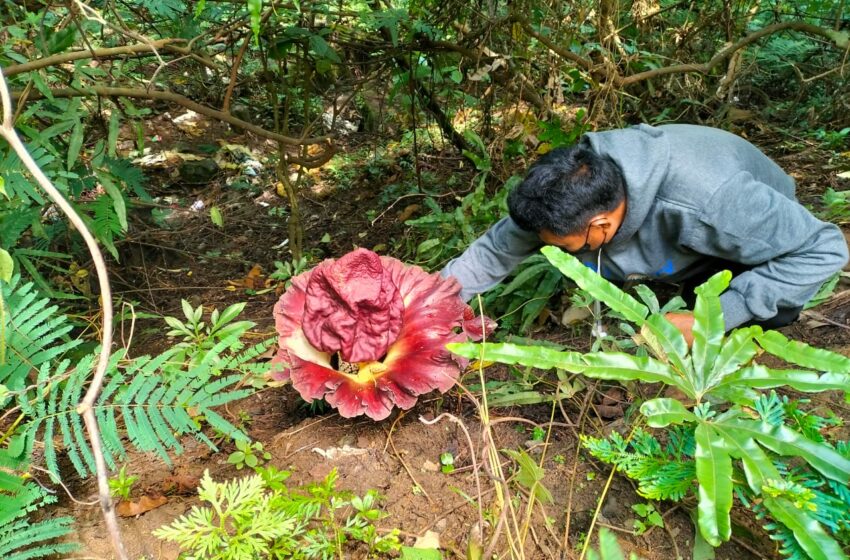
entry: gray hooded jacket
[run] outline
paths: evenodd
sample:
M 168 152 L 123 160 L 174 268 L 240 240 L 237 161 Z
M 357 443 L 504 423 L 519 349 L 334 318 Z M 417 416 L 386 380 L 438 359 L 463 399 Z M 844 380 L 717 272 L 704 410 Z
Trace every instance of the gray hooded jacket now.
M 599 154 L 610 156 L 620 167 L 626 182 L 627 212 L 618 232 L 602 251 L 602 276 L 620 283 L 633 274 L 677 282 L 705 269 L 713 258 L 736 262 L 750 268 L 734 278 L 721 300 L 727 331 L 750 320 L 766 320 L 776 315 L 778 309 L 802 306 L 815 294 L 820 285 L 848 261 L 847 243 L 838 227 L 818 220 L 795 200 L 795 183 L 780 167 L 744 139 L 722 130 L 692 125 L 637 126 L 627 129 L 585 134 L 581 141 Z M 466 300 L 497 285 L 519 264 L 542 245 L 536 234 L 521 230 L 509 216 L 501 220 L 442 270 L 442 276 L 454 276 L 463 287 L 461 295 Z M 596 253 L 581 253 L 576 256 L 595 270 Z

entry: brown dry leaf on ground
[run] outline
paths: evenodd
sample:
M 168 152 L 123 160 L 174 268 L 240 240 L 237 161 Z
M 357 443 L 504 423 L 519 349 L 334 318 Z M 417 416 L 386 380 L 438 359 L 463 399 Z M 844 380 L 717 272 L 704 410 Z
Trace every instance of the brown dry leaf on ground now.
M 259 264 L 255 264 L 250 270 L 244 278 L 237 280 L 228 280 L 229 285 L 235 288 L 257 290 L 267 287 L 265 278 L 262 272 L 262 268 Z
M 194 495 L 199 483 L 199 478 L 195 476 L 185 474 L 169 475 L 162 481 L 161 486 L 163 493 L 167 494 L 188 495 Z
M 168 499 L 164 496 L 149 496 L 145 495 L 137 502 L 122 500 L 116 507 L 116 513 L 121 517 L 134 517 L 140 515 L 157 508 L 167 503 Z

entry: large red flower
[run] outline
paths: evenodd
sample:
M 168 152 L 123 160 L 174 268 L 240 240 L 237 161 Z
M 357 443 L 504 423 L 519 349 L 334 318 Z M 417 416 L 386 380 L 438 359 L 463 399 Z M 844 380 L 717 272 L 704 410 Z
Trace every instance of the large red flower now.
M 274 308 L 279 348 L 274 360 L 279 365 L 271 375 L 274 381 L 291 380 L 293 387 L 308 401 L 323 398 L 345 418 L 364 414 L 376 420 L 386 419 L 395 405 L 406 410 L 414 405 L 418 396 L 436 389 L 443 393 L 453 386 L 465 362 L 445 349 L 446 343 L 481 338 L 483 329 L 490 332 L 496 325 L 488 318 L 474 317 L 471 308 L 459 298 L 460 286 L 453 278 L 447 279 L 389 257 L 383 257 L 364 249 L 358 249 L 336 260 L 326 260 L 312 270 L 295 277 Z

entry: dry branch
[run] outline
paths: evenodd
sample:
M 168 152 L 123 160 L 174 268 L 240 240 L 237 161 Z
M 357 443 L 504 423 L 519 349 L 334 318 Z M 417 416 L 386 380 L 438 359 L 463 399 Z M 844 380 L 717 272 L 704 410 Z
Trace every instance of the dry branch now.
M 126 97 L 166 101 L 185 107 L 195 112 L 227 123 L 262 137 L 277 141 L 290 146 L 317 144 L 330 140 L 331 136 L 299 138 L 281 135 L 237 118 L 227 113 L 210 108 L 193 101 L 186 97 L 172 92 L 129 88 L 122 88 L 97 86 L 78 89 L 66 88 L 51 90 L 52 96 L 61 98 L 94 96 L 113 97 Z M 31 92 L 29 99 L 39 99 L 44 97 L 41 92 Z M 13 92 L 12 97 L 17 99 L 21 92 Z
M 750 34 L 716 53 L 710 60 L 704 63 L 690 63 L 673 65 L 654 69 L 627 76 L 624 76 L 617 72 L 613 63 L 606 66 L 603 78 L 618 87 L 624 87 L 650 79 L 662 76 L 681 73 L 708 73 L 716 66 L 729 58 L 742 49 L 766 36 L 788 30 L 795 31 L 826 38 L 834 42 L 839 48 L 846 49 L 850 48 L 850 33 L 833 30 L 802 22 L 782 22 L 765 27 Z M 527 33 L 562 58 L 589 72 L 594 70 L 595 65 L 593 61 L 562 47 L 550 38 L 536 31 L 527 19 L 517 16 L 516 19 Z
M 103 452 L 99 427 L 93 406 L 100 392 L 110 357 L 112 342 L 112 324 L 113 314 L 111 293 L 105 261 L 97 243 L 82 219 L 54 186 L 32 158 L 14 128 L 13 116 L 10 93 L 2 71 L 0 71 L 0 98 L 2 102 L 2 125 L 0 125 L 0 134 L 10 145 L 32 176 L 53 201 L 66 215 L 83 238 L 91 254 L 98 278 L 101 297 L 102 315 L 102 334 L 100 356 L 92 379 L 84 398 L 78 405 L 76 410 L 83 418 L 88 434 L 95 463 L 99 500 L 115 554 L 121 560 L 128 560 L 121 537 L 110 493 L 108 478 L 108 470 Z
M 38 59 L 21 64 L 8 66 L 3 71 L 7 77 L 43 68 L 89 58 L 104 59 L 114 58 L 127 55 L 153 54 L 156 49 L 160 49 L 184 56 L 191 56 L 206 66 L 214 70 L 218 70 L 217 66 L 199 55 L 192 53 L 188 48 L 178 46 L 174 44 L 185 40 L 168 38 L 148 43 L 141 43 L 109 48 L 76 50 Z

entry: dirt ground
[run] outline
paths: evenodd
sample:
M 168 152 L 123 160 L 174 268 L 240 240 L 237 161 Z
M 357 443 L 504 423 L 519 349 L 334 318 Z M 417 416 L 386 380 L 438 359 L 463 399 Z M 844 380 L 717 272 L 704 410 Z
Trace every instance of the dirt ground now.
M 312 416 L 293 389 L 283 387 L 263 390 L 223 411 L 231 419 L 249 417 L 248 435 L 272 454 L 271 464 L 292 471 L 294 484 L 318 480 L 337 467 L 340 488 L 362 493 L 374 488 L 384 496 L 382 506 L 389 515 L 378 524 L 383 529 L 400 528 L 407 545 L 427 531 L 437 532 L 446 557 L 465 558 L 466 540 L 478 517 L 477 506 L 464 496 L 477 496 L 472 453 L 461 427 L 445 419 L 431 426 L 421 422 L 448 411 L 460 417 L 478 445 L 481 426 L 473 407 L 456 390 L 422 399 L 413 409 L 377 423 L 367 419 L 345 420 L 333 412 Z M 244 318 L 258 323 L 252 334 L 258 341 L 273 335 L 272 307 L 278 297 L 274 290 L 247 293 L 243 283 L 256 264 L 268 275 L 275 260 L 288 260 L 285 210 L 285 201 L 275 193 L 274 178 L 263 172 L 254 192 L 228 188 L 225 182 L 231 171 L 221 171 L 204 185 L 184 184 L 168 169 L 147 169 L 149 190 L 166 202 L 154 203 L 179 213 L 171 230 L 148 227 L 152 208 L 135 209 L 130 237 L 119 245 L 122 261 L 111 266 L 116 294 L 142 312 L 180 316 L 180 298 L 209 309 L 247 300 Z M 589 418 L 587 392 L 580 391 L 555 414 L 556 425 L 546 450 L 544 485 L 552 491 L 555 503 L 545 507 L 546 523 L 540 510 L 526 544 L 528 559 L 554 559 L 565 541 L 575 557 L 608 478 L 609 468 L 578 449 L 577 424 L 590 435 L 624 428 L 623 418 L 604 420 Z M 380 205 L 382 190 L 391 180 L 392 168 L 382 180 L 368 185 L 356 176 L 349 185 L 331 185 L 322 173 L 315 177 L 316 190 L 303 203 L 307 248 L 322 256 L 339 256 L 355 246 L 391 248 L 408 233 L 400 217 L 408 201 L 394 201 Z M 217 481 L 245 474 L 226 462 L 234 447 L 226 442 L 217 453 L 194 441 L 185 441 L 186 451 L 169 467 L 155 457 L 133 453 L 127 463 L 129 473 L 140 477 L 133 494 L 165 494 L 167 503 L 138 517 L 119 520 L 130 559 L 177 559 L 177 549 L 150 536 L 152 530 L 170 522 L 198 503 L 192 483 L 207 469 Z M 693 503 L 661 503 L 665 524 L 640 536 L 632 535 L 633 503 L 644 502 L 627 479 L 616 475 L 603 502 L 597 525 L 612 528 L 625 548 L 648 560 L 691 558 L 694 530 L 685 508 Z M 848 354 L 850 299 L 840 296 L 786 329 L 787 335 Z M 791 150 L 760 143 L 798 180 L 801 200 L 815 205 L 826 186 L 838 187 L 834 174 L 823 169 L 825 155 L 813 147 Z M 531 425 L 514 417 L 545 425 L 553 411 L 546 405 L 495 410 L 495 439 L 500 449 L 526 448 L 536 458 L 545 448 L 531 439 Z M 99 508 L 62 500 L 50 515 L 72 515 L 77 519 L 75 540 L 83 545 L 76 557 L 112 559 Z M 752 522 L 738 518 L 740 532 L 716 551 L 718 559 L 780 558 L 776 548 Z M 227 133 L 213 126 L 200 137 L 169 130 L 162 122 L 150 122 L 160 139 L 158 148 L 188 151 Z M 131 347 L 136 354 L 157 352 L 169 345 L 161 321 L 139 320 Z M 186 209 L 197 199 L 223 209 L 224 227 L 213 226 L 205 212 L 192 213 Z M 554 324 L 545 324 L 536 335 L 564 342 L 569 335 L 588 339 L 588 333 L 568 334 Z M 78 501 L 96 500 L 94 481 L 78 481 L 70 486 Z M 447 450 L 455 456 L 455 473 L 439 472 L 439 455 Z M 829 402 L 840 416 L 850 418 L 847 408 L 838 398 Z M 456 173 L 457 160 L 447 155 L 442 173 Z M 337 448 L 343 455 L 331 461 L 317 452 Z M 499 365 L 486 370 L 492 378 L 508 375 Z M 248 138 L 228 136 L 229 143 L 250 145 Z M 484 505 L 493 499 L 485 480 Z M 370 218 L 398 202 L 376 220 Z M 594 385 L 597 395 L 608 388 Z M 477 462 L 482 450 L 474 449 Z

